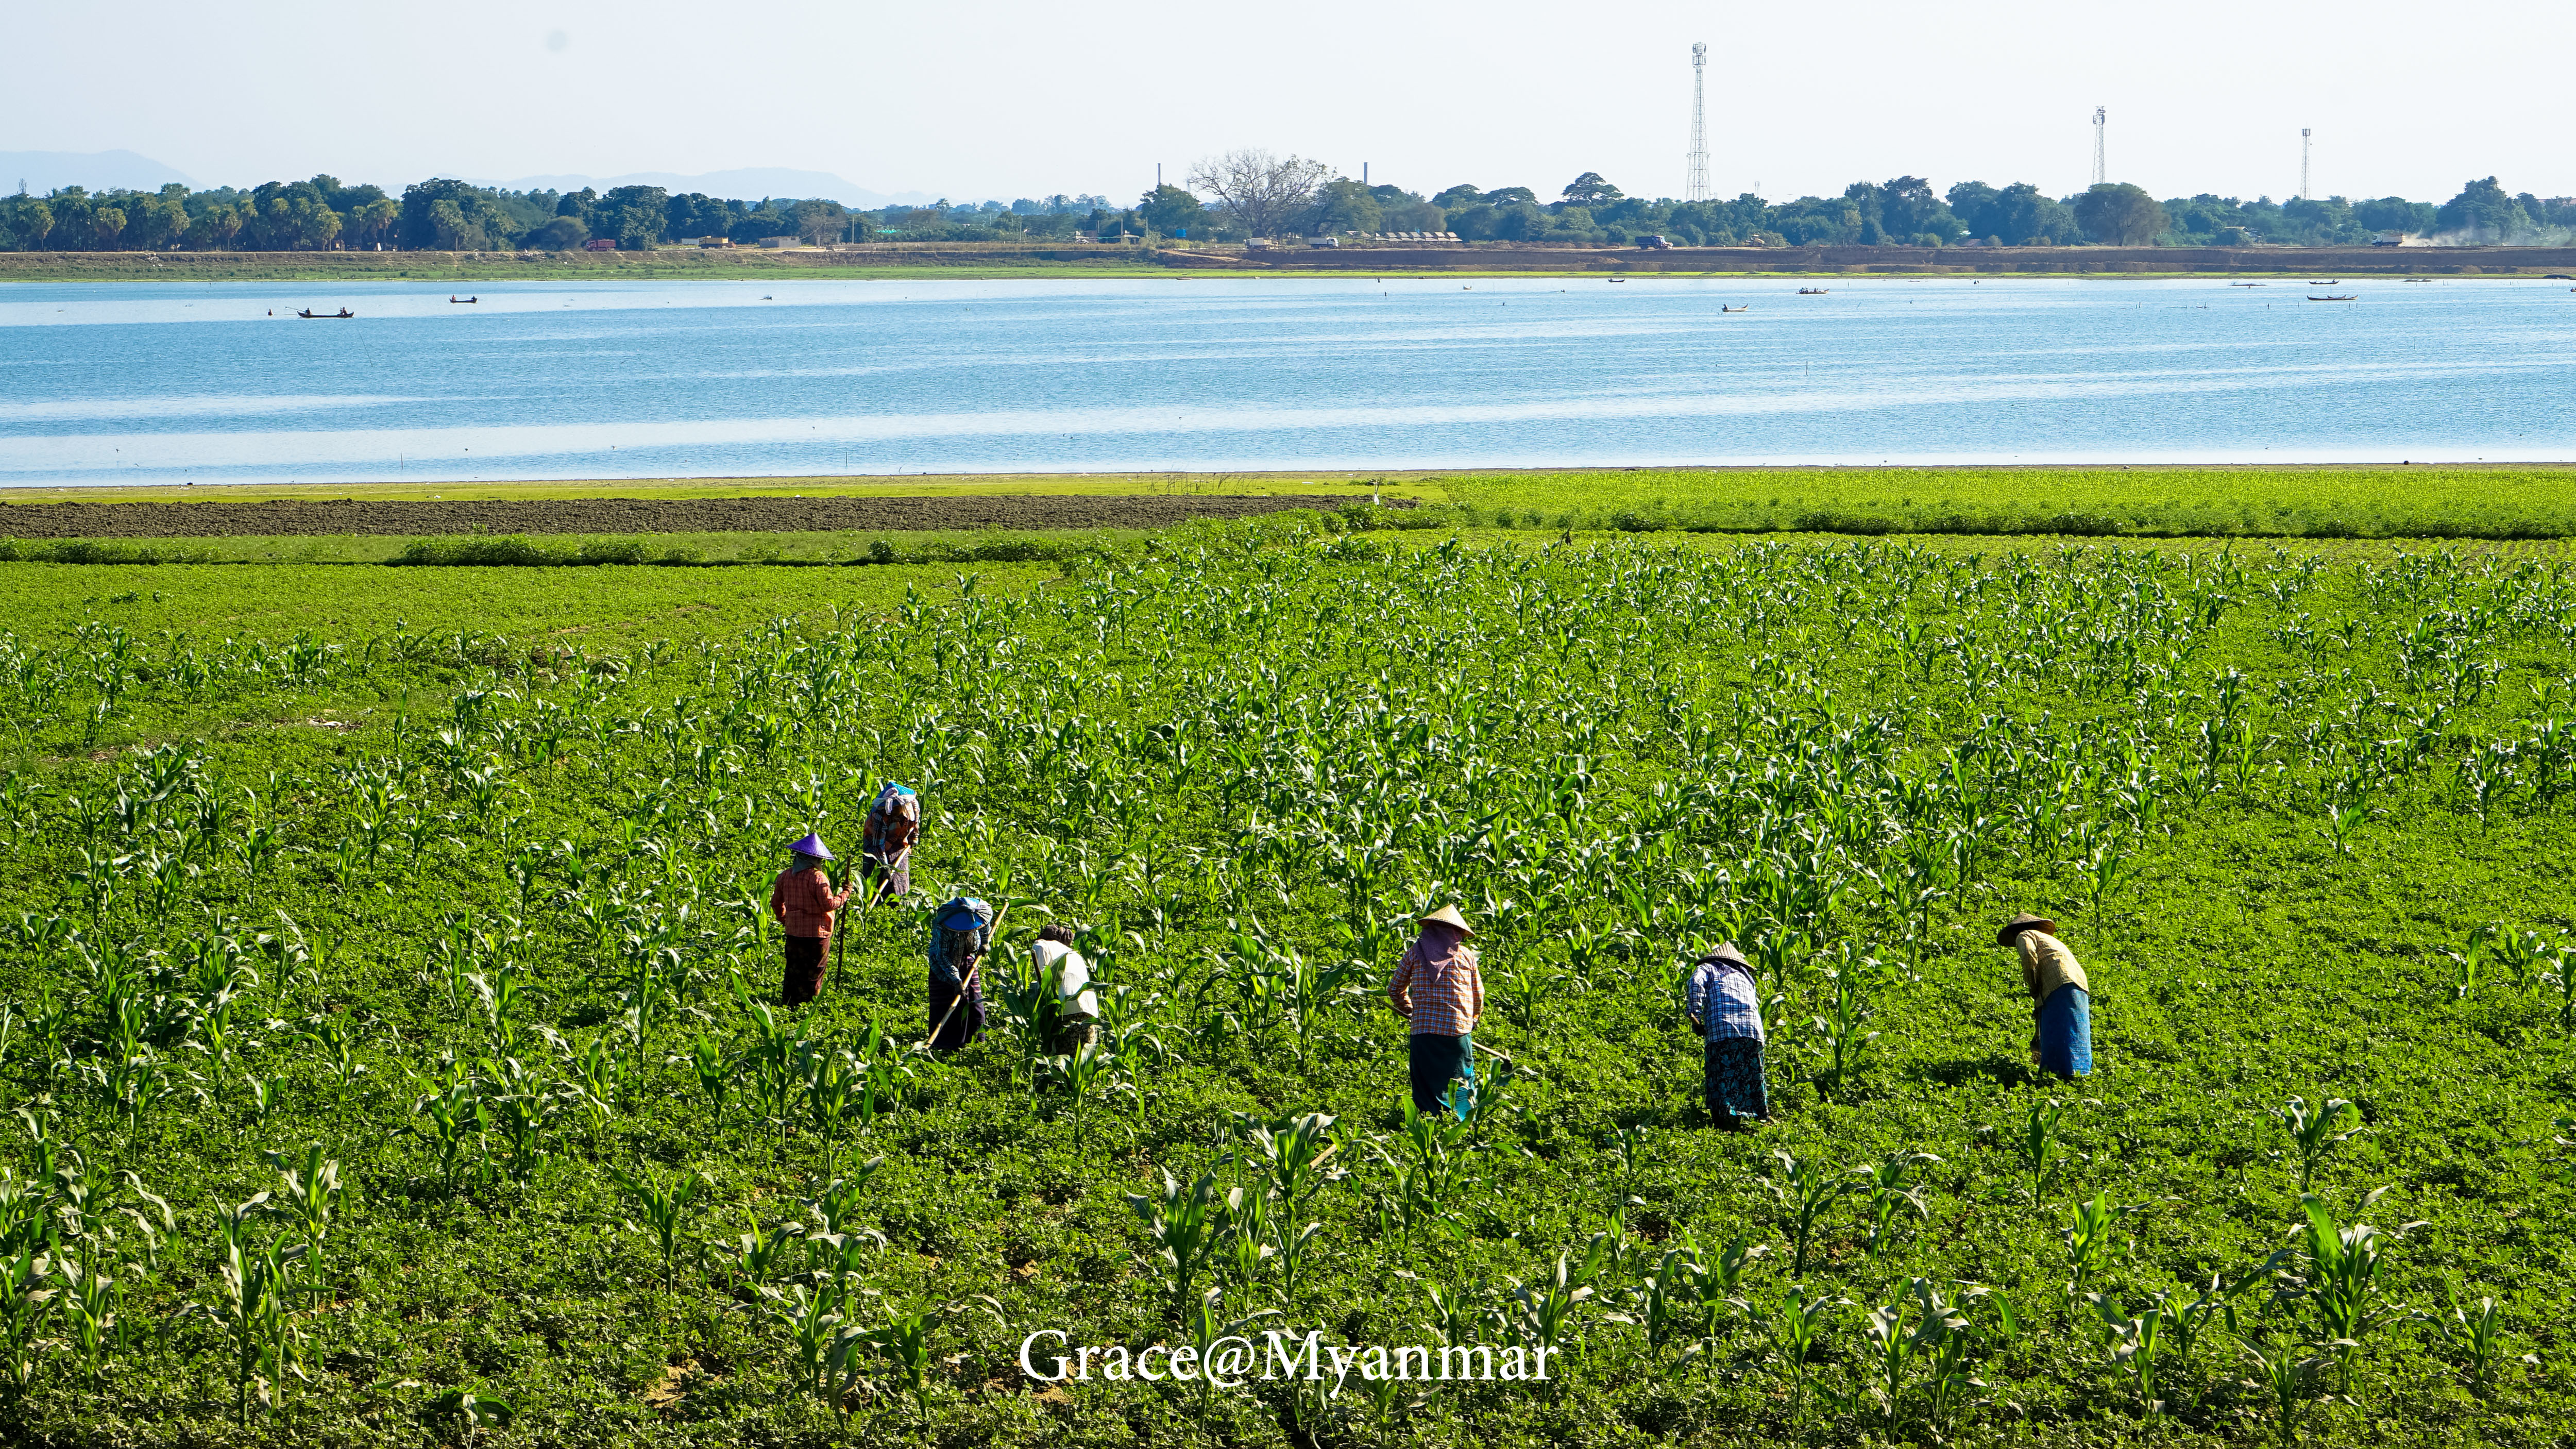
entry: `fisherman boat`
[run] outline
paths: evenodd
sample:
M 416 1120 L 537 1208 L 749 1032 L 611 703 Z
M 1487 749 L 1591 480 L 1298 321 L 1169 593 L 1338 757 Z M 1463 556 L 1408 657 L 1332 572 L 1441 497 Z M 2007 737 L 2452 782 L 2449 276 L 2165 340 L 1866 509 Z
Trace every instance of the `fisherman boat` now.
M 1613 276 L 1607 279 L 1610 283 L 1622 283 L 1628 280 L 1624 277 L 1620 276 Z
M 1797 294 L 1802 296 L 1817 295 L 1825 295 L 1829 294 L 1830 289 L 1801 287 Z
M 2261 282 L 2231 282 L 2226 285 L 2233 287 L 2237 287 L 2250 288 L 2268 285 Z
M 474 304 L 479 302 L 479 296 L 471 296 L 461 299 L 452 295 L 449 299 L 451 304 Z
M 356 314 L 344 307 L 336 313 L 317 313 L 307 308 L 294 315 L 304 319 L 328 320 L 353 318 Z
M 1742 306 L 1721 306 L 1722 313 L 1741 313 L 1749 310 L 1749 304 Z
M 2357 294 L 2348 294 L 2326 295 L 2309 294 L 2307 300 L 2332 302 L 2357 300 Z

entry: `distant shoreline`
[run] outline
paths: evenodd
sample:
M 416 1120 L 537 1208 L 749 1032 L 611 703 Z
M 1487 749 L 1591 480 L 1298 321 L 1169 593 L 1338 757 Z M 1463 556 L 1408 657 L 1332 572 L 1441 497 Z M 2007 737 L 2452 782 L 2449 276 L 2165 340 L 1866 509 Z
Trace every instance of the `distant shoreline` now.
M 2039 277 L 2148 280 L 2226 277 L 2260 281 L 2409 276 L 2537 278 L 2576 273 L 2576 248 L 2471 247 L 2411 248 L 1924 248 L 1902 247 L 1725 248 L 1389 247 L 1219 249 L 1077 246 L 892 245 L 852 250 L 662 248 L 647 252 L 0 252 L 0 282 L 175 281 L 409 281 L 466 285 L 475 281 L 660 280 L 748 281 L 1359 275 L 1476 277 L 1621 275 L 1702 278 L 1769 276 L 1863 279 L 1872 276 Z

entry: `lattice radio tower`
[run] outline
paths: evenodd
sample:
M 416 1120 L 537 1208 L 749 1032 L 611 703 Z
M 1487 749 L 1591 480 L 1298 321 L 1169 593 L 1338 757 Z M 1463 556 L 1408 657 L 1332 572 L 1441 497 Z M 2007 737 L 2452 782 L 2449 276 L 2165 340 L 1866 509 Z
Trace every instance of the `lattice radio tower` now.
M 2302 127 L 2302 144 L 2301 175 L 2298 196 L 2302 199 L 2311 199 L 2310 166 L 2311 129 Z
M 1685 193 L 1687 202 L 1707 201 L 1711 197 L 1704 119 L 1704 76 L 1707 48 L 1704 42 L 1695 42 L 1692 48 L 1692 61 L 1694 69 L 1694 91 Z
M 2097 105 L 2093 119 L 2094 137 L 2092 171 L 2092 180 L 2095 185 L 2107 182 L 2107 168 L 2105 143 L 2106 109 Z

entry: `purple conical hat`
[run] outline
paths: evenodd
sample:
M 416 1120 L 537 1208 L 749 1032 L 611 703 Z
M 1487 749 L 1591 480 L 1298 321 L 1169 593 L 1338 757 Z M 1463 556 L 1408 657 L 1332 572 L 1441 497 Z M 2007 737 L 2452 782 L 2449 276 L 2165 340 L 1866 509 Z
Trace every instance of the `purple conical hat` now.
M 792 852 L 819 860 L 830 860 L 834 858 L 817 833 L 810 833 L 790 846 Z

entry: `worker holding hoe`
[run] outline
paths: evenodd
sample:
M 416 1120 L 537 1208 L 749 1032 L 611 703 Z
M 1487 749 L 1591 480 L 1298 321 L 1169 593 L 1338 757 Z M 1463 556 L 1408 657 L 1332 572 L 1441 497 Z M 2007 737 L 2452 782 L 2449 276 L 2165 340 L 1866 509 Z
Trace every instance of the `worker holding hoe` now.
M 790 846 L 792 862 L 774 878 L 768 907 L 781 926 L 786 951 L 781 994 L 782 1005 L 793 1007 L 813 1000 L 819 992 L 836 915 L 856 888 L 852 885 L 835 891 L 823 865 L 834 857 L 816 833 L 810 833 Z
M 932 1051 L 943 1054 L 967 1046 L 980 1035 L 986 1020 L 981 971 L 983 960 L 989 955 L 998 918 L 993 908 L 982 899 L 961 897 L 945 903 L 934 913 L 928 956 L 928 1014 L 932 1027 L 928 1045 Z
M 1063 923 L 1051 922 L 1042 928 L 1030 951 L 1038 980 L 1051 994 L 1053 1009 L 1045 1050 L 1052 1055 L 1074 1055 L 1085 1045 L 1095 1045 L 1100 1041 L 1099 1005 L 1086 958 L 1074 948 L 1075 931 Z
M 2057 922 L 2025 913 L 2015 915 L 1998 930 L 1998 946 L 2018 951 L 2026 988 L 2032 1001 L 2034 1022 L 2031 1050 L 2033 1065 L 2065 1079 L 2089 1074 L 2092 1069 L 2089 1011 L 2089 988 L 2085 972 L 2068 946 L 2056 936 Z
M 1765 1035 L 1757 987 L 1750 965 L 1733 942 L 1717 945 L 1699 960 L 1685 992 L 1685 1008 L 1692 1026 L 1704 1041 L 1704 1094 L 1713 1121 L 1721 1130 L 1740 1131 L 1769 1116 L 1764 1068 Z
M 1444 1098 L 1462 1121 L 1472 1112 L 1475 1089 L 1472 1029 L 1481 1016 L 1485 998 L 1477 951 L 1466 943 L 1476 935 L 1455 906 L 1450 904 L 1421 918 L 1418 937 L 1406 949 L 1389 984 L 1388 997 L 1395 1011 L 1410 1020 L 1409 1068 L 1412 1097 L 1417 1111 L 1427 1114 L 1441 1109 Z M 1461 1083 L 1452 1095 L 1451 1082 Z
M 861 853 L 863 877 L 875 887 L 871 899 L 900 898 L 910 892 L 909 856 L 921 833 L 921 807 L 916 793 L 898 782 L 886 781 L 874 799 L 865 820 Z

